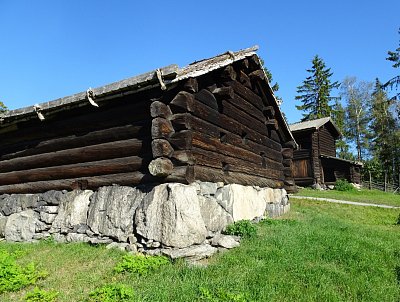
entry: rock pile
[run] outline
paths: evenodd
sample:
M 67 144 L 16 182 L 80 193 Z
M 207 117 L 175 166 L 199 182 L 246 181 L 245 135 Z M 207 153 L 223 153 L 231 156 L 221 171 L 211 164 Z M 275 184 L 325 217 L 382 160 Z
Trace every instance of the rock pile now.
M 96 244 L 107 244 L 111 248 L 118 248 L 134 252 L 141 252 L 151 254 L 164 254 L 174 258 L 184 257 L 197 260 L 211 255 L 220 249 L 228 249 L 239 245 L 239 238 L 220 234 L 228 224 L 244 219 L 251 220 L 279 216 L 288 211 L 290 206 L 285 190 L 218 183 L 197 182 L 190 185 L 175 183 L 163 184 L 151 187 L 147 186 L 137 187 L 112 186 L 102 187 L 95 191 L 51 191 L 39 194 L 24 194 L 0 195 L 0 235 L 9 241 L 33 241 L 47 238 L 51 236 L 58 242 L 72 242 L 81 241 Z

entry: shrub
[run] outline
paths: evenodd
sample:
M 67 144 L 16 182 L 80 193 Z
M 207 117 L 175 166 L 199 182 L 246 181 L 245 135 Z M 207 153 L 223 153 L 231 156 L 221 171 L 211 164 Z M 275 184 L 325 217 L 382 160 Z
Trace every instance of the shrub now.
M 85 300 L 88 302 L 116 302 L 133 301 L 134 293 L 133 289 L 125 285 L 121 284 L 109 284 L 95 290 L 90 293 L 88 299 Z
M 42 290 L 37 287 L 35 287 L 32 291 L 27 293 L 24 299 L 25 301 L 30 302 L 54 302 L 57 300 L 58 292 L 54 291 L 48 291 Z
M 44 271 L 38 271 L 33 263 L 31 263 L 24 267 L 21 266 L 16 263 L 15 255 L 3 250 L 0 250 L 0 293 L 8 291 L 16 291 L 26 286 L 35 284 L 38 279 L 44 278 L 48 274 Z
M 249 302 L 251 301 L 247 299 L 244 294 L 240 293 L 233 293 L 222 290 L 219 290 L 215 293 L 210 292 L 210 290 L 206 288 L 202 287 L 199 288 L 200 294 L 200 301 L 215 302 Z
M 132 273 L 136 273 L 140 275 L 146 274 L 150 271 L 152 271 L 162 266 L 170 263 L 169 258 L 162 256 L 147 256 L 139 254 L 140 255 L 124 255 L 121 262 L 117 264 L 113 271 L 120 273 L 127 272 Z
M 346 180 L 345 179 L 341 179 L 336 181 L 334 189 L 338 191 L 355 191 L 355 189 L 353 185 Z
M 228 225 L 224 233 L 228 235 L 234 235 L 246 238 L 252 237 L 252 236 L 256 235 L 256 228 L 254 224 L 248 220 L 241 220 L 229 225 Z

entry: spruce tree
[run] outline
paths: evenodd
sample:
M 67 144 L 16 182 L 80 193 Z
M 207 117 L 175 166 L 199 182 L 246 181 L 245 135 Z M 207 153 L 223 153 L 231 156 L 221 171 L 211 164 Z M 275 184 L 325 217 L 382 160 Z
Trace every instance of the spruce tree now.
M 2 113 L 6 111 L 7 109 L 7 108 L 4 104 L 4 103 L 0 101 L 0 113 Z
M 388 56 L 386 60 L 393 62 L 392 68 L 400 68 L 400 41 L 399 43 L 399 47 L 394 51 L 388 51 Z M 397 75 L 388 81 L 382 86 L 387 89 L 388 88 L 392 90 L 394 89 L 397 90 L 400 84 L 400 75 Z M 397 99 L 399 102 L 400 96 L 400 92 L 396 92 L 398 93 L 393 97 L 393 99 Z M 398 113 L 400 117 L 400 106 L 398 102 Z M 399 29 L 399 35 L 400 33 L 400 27 Z
M 312 61 L 312 68 L 307 70 L 311 75 L 306 78 L 301 86 L 297 87 L 297 93 L 300 94 L 295 97 L 296 100 L 300 100 L 303 104 L 295 107 L 298 109 L 306 112 L 303 116 L 302 121 L 310 120 L 325 117 L 331 116 L 332 110 L 332 105 L 329 103 L 339 98 L 331 96 L 331 90 L 337 88 L 341 85 L 337 81 L 331 82 L 331 77 L 333 74 L 330 68 L 327 68 L 323 60 L 317 54 Z

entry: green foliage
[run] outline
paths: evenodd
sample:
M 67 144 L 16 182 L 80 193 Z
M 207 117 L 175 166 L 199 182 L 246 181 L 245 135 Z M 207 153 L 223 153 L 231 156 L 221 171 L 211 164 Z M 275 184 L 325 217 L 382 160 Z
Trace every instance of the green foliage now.
M 251 301 L 247 299 L 244 294 L 240 293 L 238 294 L 225 291 L 221 289 L 215 292 L 211 292 L 209 289 L 202 287 L 199 288 L 200 294 L 200 301 L 215 302 L 249 302 Z
M 48 291 L 42 290 L 37 287 L 34 288 L 34 289 L 26 294 L 24 300 L 28 302 L 55 302 L 59 293 L 55 291 Z
M 134 297 L 134 293 L 133 289 L 123 284 L 108 284 L 91 292 L 88 299 L 85 300 L 88 302 L 118 302 L 133 301 Z
M 397 218 L 396 225 L 400 225 L 400 212 Z
M 355 191 L 355 189 L 353 185 L 346 180 L 344 179 L 340 179 L 335 182 L 335 186 L 334 189 L 338 191 Z
M 330 68 L 326 68 L 324 61 L 317 54 L 312 61 L 312 68 L 306 71 L 312 74 L 303 81 L 303 85 L 297 87 L 297 93 L 300 94 L 295 97 L 296 100 L 300 100 L 304 105 L 296 106 L 297 109 L 307 112 L 303 116 L 302 121 L 311 120 L 324 117 L 330 117 L 333 110 L 333 107 L 330 102 L 339 98 L 331 96 L 331 91 L 339 87 L 341 85 L 337 82 L 331 82 L 331 77 L 333 74 L 330 70 Z
M 254 224 L 248 220 L 242 220 L 235 222 L 232 224 L 228 225 L 225 231 L 225 234 L 238 236 L 242 237 L 247 238 L 253 237 L 256 233 L 257 232 L 256 228 Z
M 2 102 L 0 100 L 0 113 L 2 113 L 6 111 L 7 110 L 7 106 Z
M 388 51 L 388 56 L 386 60 L 393 62 L 392 68 L 399 68 L 400 66 L 400 46 L 394 51 Z M 392 78 L 383 85 L 383 88 L 392 90 L 394 89 L 398 89 L 398 88 L 400 84 L 400 75 L 398 75 Z M 399 100 L 400 96 L 400 92 L 399 92 L 392 98 Z M 400 106 L 399 104 L 398 110 L 399 116 L 400 114 Z M 399 29 L 399 35 L 400 33 L 400 27 Z
M 144 275 L 151 271 L 153 271 L 164 265 L 166 265 L 170 263 L 169 259 L 164 256 L 150 256 L 138 254 L 139 255 L 132 255 L 128 254 L 123 256 L 122 261 L 117 264 L 114 269 L 115 272 L 120 273 L 126 272 L 131 273 L 139 274 L 140 275 Z
M 16 263 L 16 254 L 11 254 L 4 250 L 0 250 L 0 293 L 8 291 L 16 291 L 26 286 L 30 285 L 35 284 L 38 279 L 44 278 L 48 274 L 44 271 L 38 271 L 33 263 L 28 264 L 24 268 Z

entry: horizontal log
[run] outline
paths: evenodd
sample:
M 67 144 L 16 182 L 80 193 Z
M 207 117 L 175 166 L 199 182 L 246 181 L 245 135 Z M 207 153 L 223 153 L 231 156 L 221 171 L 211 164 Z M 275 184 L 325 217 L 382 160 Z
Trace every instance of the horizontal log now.
M 194 147 L 192 150 L 188 151 L 186 156 L 191 163 L 194 159 L 194 163 L 197 165 L 206 166 L 219 169 L 223 169 L 224 171 L 241 172 L 246 173 L 250 175 L 255 175 L 264 177 L 272 179 L 279 179 L 283 180 L 283 175 L 282 166 L 279 166 L 280 170 L 275 169 L 271 167 L 267 167 L 263 168 L 262 164 L 258 164 L 249 162 L 235 157 L 224 155 L 219 153 L 201 149 Z
M 252 104 L 257 108 L 262 111 L 265 105 L 261 97 L 259 96 L 254 92 L 237 81 L 229 81 L 224 83 L 225 86 L 229 86 L 233 88 L 236 94 L 243 98 Z
M 285 167 L 284 166 L 283 171 L 285 178 L 290 177 L 292 177 L 293 174 L 292 167 Z
M 214 95 L 210 91 L 206 89 L 203 89 L 194 95 L 194 98 L 202 103 L 215 110 L 218 110 L 218 105 L 217 100 Z
M 197 148 L 221 154 L 225 156 L 229 156 L 240 159 L 250 163 L 254 163 L 260 166 L 264 163 L 266 163 L 267 167 L 278 170 L 282 170 L 282 164 L 272 160 L 264 157 L 248 150 L 243 149 L 234 145 L 223 143 L 217 138 L 209 136 L 208 135 L 196 132 L 193 132 L 193 136 L 192 145 Z
M 51 190 L 65 190 L 88 189 L 94 190 L 103 186 L 110 186 L 116 184 L 126 186 L 133 186 L 141 184 L 146 184 L 148 185 L 160 183 L 160 179 L 149 174 L 138 171 L 133 172 L 113 174 L 76 178 L 65 179 L 45 181 L 29 182 L 19 184 L 7 185 L 0 185 L 0 194 L 13 194 L 36 193 L 45 192 Z M 163 182 L 177 182 L 187 184 L 194 181 L 194 172 L 193 167 L 181 166 L 183 167 L 175 167 L 171 174 L 165 178 L 162 179 Z
M 50 167 L 4 173 L 0 173 L 0 185 L 17 184 L 27 182 L 46 181 L 58 179 L 71 178 L 77 178 L 87 176 L 103 175 L 136 171 L 141 169 L 143 165 L 147 161 L 140 157 L 134 156 L 128 157 L 83 163 Z
M 284 143 L 284 146 L 290 148 L 295 149 L 296 147 L 297 146 L 295 141 L 291 140 L 292 141 L 288 141 Z
M 170 121 L 164 118 L 157 117 L 152 120 L 151 133 L 151 135 L 153 139 L 162 138 L 167 138 L 171 136 L 174 132 L 174 130 Z
M 150 123 L 143 123 L 145 124 L 120 126 L 102 130 L 91 131 L 84 134 L 75 134 L 57 138 L 40 140 L 25 140 L 12 146 L 0 148 L 0 160 L 5 160 L 44 153 L 54 152 L 56 151 L 110 142 L 134 138 L 142 138 L 150 136 Z
M 48 118 L 41 122 L 37 121 L 22 123 L 19 126 L 18 134 L 12 132 L 2 135 L 2 146 L 4 146 L 24 141 L 29 141 L 38 139 L 42 140 L 74 134 L 79 135 L 85 134 L 89 132 L 129 124 L 136 122 L 142 122 L 150 119 L 150 114 L 149 109 L 150 103 L 146 102 L 140 102 L 131 104 L 122 104 L 114 107 L 104 106 L 98 108 L 91 106 L 87 108 L 74 109 L 67 112 L 68 116 L 64 116 L 56 119 L 56 116 Z
M 265 106 L 263 110 L 263 114 L 264 113 L 266 117 L 270 118 L 274 118 L 275 116 L 275 108 L 274 110 L 273 106 Z
M 266 118 L 263 113 L 251 104 L 239 96 L 235 94 L 234 93 L 234 97 L 226 100 L 229 102 L 239 109 L 248 114 L 252 116 L 262 123 L 266 123 Z
M 211 167 L 194 166 L 194 176 L 196 180 L 213 182 L 222 182 L 226 184 L 239 184 L 244 185 L 265 187 L 278 188 L 283 188 L 283 181 L 277 180 L 273 180 L 262 177 L 251 175 L 245 173 L 235 172 L 225 172 L 219 169 L 209 168 Z
M 272 140 L 276 142 L 281 143 L 281 139 L 277 130 L 273 129 L 270 129 L 269 132 L 269 136 Z
M 151 142 L 151 146 L 153 158 L 162 157 L 171 157 L 174 151 L 173 147 L 170 144 L 166 139 L 156 139 Z
M 240 123 L 232 118 L 213 110 L 206 106 L 201 103 L 194 101 L 193 96 L 187 93 L 180 92 L 178 97 L 174 98 L 170 105 L 173 112 L 176 113 L 186 113 L 190 112 L 195 116 L 214 125 L 236 134 L 240 136 L 244 133 L 247 133 L 247 138 L 255 142 L 268 146 L 275 150 L 280 151 L 282 146 L 278 143 L 274 142 L 263 134 L 259 133 L 253 129 Z
M 171 136 L 168 140 L 173 148 L 175 149 L 173 150 L 187 150 L 191 149 L 192 145 L 193 136 L 192 131 L 188 130 L 182 130 L 184 131 L 177 132 L 172 135 Z
M 162 157 L 161 157 L 151 161 L 148 167 L 148 169 L 151 175 L 158 177 L 165 177 L 171 174 L 174 168 L 173 164 L 170 159 Z
M 276 119 L 267 119 L 265 123 L 265 124 L 268 128 L 273 130 L 277 130 L 279 127 L 278 123 Z
M 254 81 L 264 81 L 266 78 L 265 72 L 263 70 L 259 69 L 257 70 L 256 70 L 250 73 L 249 74 L 250 79 Z M 269 82 L 269 79 L 268 80 Z
M 234 96 L 235 95 L 233 90 L 232 88 L 228 86 L 229 87 L 216 87 L 211 90 L 210 91 L 215 95 L 217 99 L 232 99 Z
M 287 167 L 291 167 L 293 163 L 292 164 L 292 159 L 284 159 L 282 163 L 283 163 L 283 166 Z
M 220 137 L 220 141 L 239 147 L 257 154 L 265 153 L 265 156 L 279 163 L 282 161 L 282 155 L 280 151 L 280 144 L 273 142 L 269 138 L 264 138 L 266 145 L 260 144 L 246 138 L 247 134 L 245 132 L 240 135 L 234 134 L 194 116 L 188 113 L 184 114 L 178 114 L 174 115 L 171 121 L 174 127 L 174 128 L 187 129 L 202 133 L 216 138 Z M 279 151 L 275 150 L 279 148 Z M 221 136 L 222 132 L 224 135 Z
M 30 169 L 79 163 L 95 161 L 129 156 L 145 154 L 150 150 L 150 142 L 148 141 L 144 142 L 138 139 L 131 139 L 129 140 L 125 140 L 106 143 L 64 150 L 52 152 L 0 161 L 0 173 L 12 171 L 28 170 Z
M 168 119 L 171 117 L 172 113 L 170 109 L 167 105 L 162 102 L 158 101 L 153 101 L 150 106 L 150 109 L 151 117 L 155 118 L 157 117 L 161 117 L 167 119 Z

